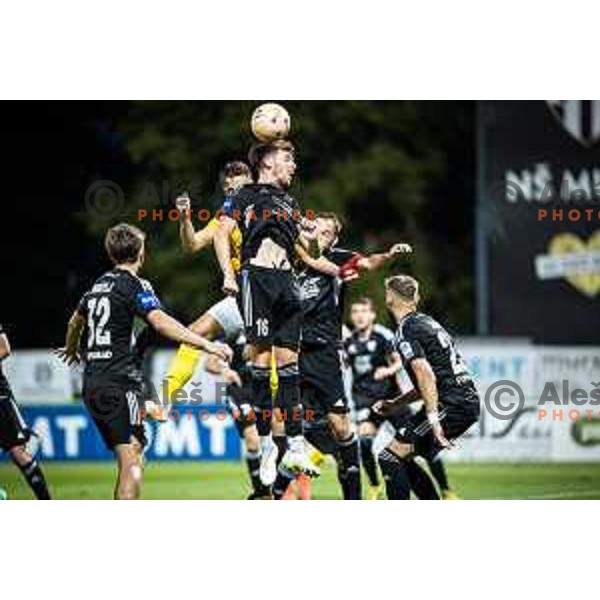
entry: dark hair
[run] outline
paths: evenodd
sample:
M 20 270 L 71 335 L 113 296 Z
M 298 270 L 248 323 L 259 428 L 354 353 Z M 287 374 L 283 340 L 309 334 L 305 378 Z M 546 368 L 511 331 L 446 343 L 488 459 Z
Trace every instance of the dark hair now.
M 126 263 L 135 263 L 138 258 L 145 239 L 145 234 L 138 228 L 126 223 L 122 223 L 110 228 L 107 232 L 105 238 L 105 248 L 112 262 L 116 265 Z
M 340 220 L 337 215 L 333 212 L 329 211 L 323 211 L 325 212 L 320 212 L 315 215 L 315 219 L 320 219 L 329 220 L 333 221 L 336 231 L 336 236 L 339 236 L 342 230 L 342 224 Z
M 360 297 L 352 302 L 350 306 L 357 305 L 364 305 L 368 306 L 371 310 L 374 310 L 374 306 L 373 302 L 371 298 L 365 297 Z
M 419 288 L 418 281 L 412 277 L 407 275 L 396 275 L 385 280 L 385 285 L 386 289 L 389 289 L 406 301 L 415 301 Z
M 227 163 L 220 172 L 219 179 L 222 188 L 223 187 L 227 178 L 236 177 L 245 175 L 252 179 L 252 173 L 250 168 L 245 162 L 241 161 L 233 161 Z
M 277 140 L 265 143 L 259 142 L 253 144 L 248 153 L 248 159 L 254 176 L 257 177 L 259 172 L 261 163 L 268 154 L 280 150 L 294 153 L 295 150 L 293 144 L 287 140 Z

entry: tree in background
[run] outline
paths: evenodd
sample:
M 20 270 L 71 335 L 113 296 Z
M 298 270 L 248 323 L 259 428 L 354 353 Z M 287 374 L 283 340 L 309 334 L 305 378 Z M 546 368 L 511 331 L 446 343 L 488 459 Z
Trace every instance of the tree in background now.
M 415 249 L 414 259 L 388 266 L 387 272 L 369 275 L 352 286 L 351 296 L 370 294 L 383 314 L 382 276 L 400 270 L 411 273 L 423 282 L 426 310 L 443 315 L 461 332 L 473 331 L 473 252 L 475 156 L 474 103 L 409 101 L 395 102 L 369 102 L 357 101 L 313 102 L 283 101 L 292 116 L 292 138 L 297 147 L 299 167 L 293 191 L 305 208 L 336 211 L 345 224 L 341 245 L 367 252 L 382 250 L 399 241 L 411 243 Z M 221 277 L 211 252 L 192 257 L 185 255 L 179 247 L 178 225 L 165 216 L 177 192 L 190 191 L 195 209 L 206 207 L 213 211 L 221 204 L 216 188 L 218 169 L 230 159 L 244 159 L 252 140 L 248 119 L 259 101 L 229 102 L 143 102 L 129 102 L 106 132 L 120 141 L 124 154 L 116 181 L 126 189 L 125 218 L 135 222 L 139 208 L 164 210 L 163 222 L 146 219 L 140 223 L 150 240 L 147 274 L 158 283 L 166 305 L 181 317 L 189 321 L 221 297 Z M 86 218 L 89 230 L 98 234 L 120 217 L 109 221 Z

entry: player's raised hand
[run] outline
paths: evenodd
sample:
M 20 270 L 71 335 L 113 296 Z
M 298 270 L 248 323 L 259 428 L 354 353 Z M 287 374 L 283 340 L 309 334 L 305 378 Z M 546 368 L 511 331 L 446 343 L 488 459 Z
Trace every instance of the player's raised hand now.
M 81 358 L 78 352 L 74 352 L 69 350 L 65 347 L 54 349 L 53 353 L 57 355 L 59 359 L 69 366 L 69 367 L 77 365 L 81 362 Z
M 392 246 L 388 252 L 388 255 L 391 257 L 400 254 L 410 254 L 413 252 L 412 248 L 409 244 L 403 243 L 397 243 Z
M 234 296 L 239 293 L 239 288 L 235 276 L 231 275 L 225 275 L 223 283 L 222 289 L 225 294 Z
M 186 194 L 182 194 L 176 198 L 175 203 L 177 210 L 182 213 L 186 213 L 190 211 L 191 205 L 190 197 Z

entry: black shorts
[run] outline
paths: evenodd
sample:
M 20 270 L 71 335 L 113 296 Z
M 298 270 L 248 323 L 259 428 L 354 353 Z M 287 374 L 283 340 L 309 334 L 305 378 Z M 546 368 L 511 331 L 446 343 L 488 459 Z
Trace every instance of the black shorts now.
M 329 413 L 345 414 L 349 412 L 348 404 L 345 392 L 339 350 L 333 345 L 327 346 L 303 346 L 300 352 L 299 362 L 301 401 L 305 411 L 312 410 L 316 418 L 321 418 Z
M 130 382 L 119 382 L 96 380 L 84 380 L 83 393 L 84 403 L 94 422 L 107 448 L 112 450 L 118 445 L 131 443 L 131 437 L 135 438 L 145 447 L 147 442 L 140 412 L 140 386 Z
M 30 438 L 32 433 L 22 417 L 10 389 L 2 388 L 0 391 L 0 448 L 5 452 L 10 450 L 15 447 L 21 446 L 27 443 Z
M 241 304 L 247 339 L 248 343 L 256 345 L 269 345 L 297 350 L 299 345 L 302 316 L 299 291 L 294 274 L 291 270 L 270 269 L 251 265 L 243 269 L 241 276 Z
M 396 440 L 413 444 L 415 453 L 429 460 L 433 459 L 442 449 L 433 437 L 431 426 L 427 418 L 425 407 L 423 407 L 400 427 L 397 428 Z M 444 404 L 441 400 L 438 409 L 441 424 L 446 438 L 450 441 L 457 439 L 479 420 L 480 408 L 478 401 L 468 402 L 462 404 Z

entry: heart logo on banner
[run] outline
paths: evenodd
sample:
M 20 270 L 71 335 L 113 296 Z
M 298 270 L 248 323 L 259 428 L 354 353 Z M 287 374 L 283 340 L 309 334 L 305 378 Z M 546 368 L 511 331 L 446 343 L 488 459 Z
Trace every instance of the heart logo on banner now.
M 567 254 L 580 254 L 593 251 L 600 251 L 600 230 L 597 230 L 587 241 L 572 233 L 567 233 L 559 234 L 550 241 L 549 248 L 549 254 L 555 256 Z M 600 291 L 600 274 L 591 274 L 569 275 L 564 278 L 576 289 L 589 297 L 595 297 Z

